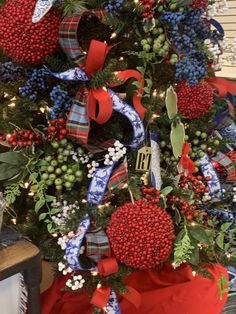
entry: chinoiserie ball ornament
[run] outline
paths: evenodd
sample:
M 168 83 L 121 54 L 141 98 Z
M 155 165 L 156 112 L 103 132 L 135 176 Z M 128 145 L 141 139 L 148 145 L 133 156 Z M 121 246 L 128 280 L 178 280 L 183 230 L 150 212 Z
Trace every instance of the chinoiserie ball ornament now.
M 59 39 L 58 35 L 60 23 L 62 19 L 58 12 L 54 9 L 51 9 L 42 20 L 37 23 L 32 23 L 32 18 L 36 2 L 36 0 L 7 0 L 4 5 L 1 6 L 0 11 L 0 48 L 2 48 L 5 54 L 16 62 L 30 64 L 40 64 L 44 63 L 46 57 L 53 54 L 58 47 Z
M 178 112 L 182 114 L 186 118 L 190 119 L 197 118 L 209 112 L 210 109 L 213 103 L 213 92 L 212 88 L 206 81 L 202 81 L 194 85 L 189 85 L 184 81 L 182 81 L 177 84 L 176 92 L 178 97 Z
M 153 202 L 145 199 L 140 199 L 132 203 L 126 203 L 115 211 L 112 215 L 110 223 L 107 229 L 107 232 L 110 243 L 115 256 L 119 261 L 130 267 L 138 269 L 145 269 L 152 268 L 166 260 L 171 253 L 174 237 L 175 239 L 173 222 L 170 216 L 165 209 L 158 206 Z

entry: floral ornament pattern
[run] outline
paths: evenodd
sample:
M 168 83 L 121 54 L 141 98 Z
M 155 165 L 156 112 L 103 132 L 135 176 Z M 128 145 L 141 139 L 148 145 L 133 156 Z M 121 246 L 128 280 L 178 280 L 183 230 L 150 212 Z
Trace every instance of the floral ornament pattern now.
M 47 13 L 51 8 L 57 0 L 37 0 L 34 12 L 32 19 L 32 22 L 35 23 L 39 22 Z
M 234 267 L 230 266 L 226 269 L 228 269 L 229 281 L 229 291 L 236 291 L 236 269 Z
M 221 184 L 219 178 L 213 165 L 212 164 L 210 159 L 208 155 L 205 152 L 204 156 L 198 159 L 200 162 L 200 167 L 201 171 L 207 182 L 207 183 L 209 190 L 210 196 L 212 197 L 212 201 L 216 201 L 222 198 L 223 194 Z
M 160 154 L 159 139 L 157 133 L 151 131 L 150 133 L 151 149 L 151 155 L 152 153 L 151 162 L 151 181 L 153 186 L 158 190 L 160 190 L 162 185 L 161 173 L 160 162 Z
M 109 298 L 108 303 L 104 310 L 105 310 L 105 313 L 110 314 L 121 314 L 121 312 L 118 300 L 116 294 L 114 290 L 111 290 L 111 293 Z
M 86 214 L 80 223 L 77 229 L 76 234 L 75 236 L 70 239 L 66 242 L 66 251 L 65 249 L 67 263 L 68 263 L 70 268 L 74 270 L 94 270 L 97 268 L 95 267 L 84 267 L 81 263 L 79 259 L 80 251 L 84 238 L 90 226 L 90 219 L 88 214 Z
M 218 131 L 223 138 L 228 139 L 231 141 L 228 144 L 233 148 L 235 148 L 236 146 L 236 125 L 233 121 L 229 126 L 222 128 L 219 130 Z

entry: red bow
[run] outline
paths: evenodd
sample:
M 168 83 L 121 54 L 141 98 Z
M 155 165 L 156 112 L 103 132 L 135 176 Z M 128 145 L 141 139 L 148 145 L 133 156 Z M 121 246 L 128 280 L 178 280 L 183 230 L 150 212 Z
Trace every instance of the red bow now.
M 188 142 L 185 142 L 183 146 L 182 155 L 179 162 L 179 173 L 184 172 L 184 170 L 187 170 L 189 175 L 193 173 L 195 169 L 195 165 L 193 161 L 188 157 L 188 154 L 190 150 L 190 146 L 189 146 Z

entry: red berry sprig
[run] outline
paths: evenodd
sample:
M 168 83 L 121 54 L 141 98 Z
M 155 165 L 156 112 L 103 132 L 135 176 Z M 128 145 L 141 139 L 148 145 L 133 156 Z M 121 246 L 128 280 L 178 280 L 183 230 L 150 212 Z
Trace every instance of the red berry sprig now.
M 64 139 L 66 136 L 66 135 L 68 132 L 66 128 L 66 120 L 62 118 L 57 119 L 51 120 L 50 121 L 50 125 L 48 129 L 48 134 L 47 139 L 50 140 L 54 139 L 56 141 Z
M 144 10 L 142 14 L 142 17 L 149 19 L 152 19 L 154 16 L 155 10 L 154 12 L 153 8 L 155 1 L 153 0 L 139 0 L 139 2 L 142 6 L 143 4 Z
M 194 194 L 195 199 L 197 199 L 201 200 L 204 194 L 205 193 L 209 192 L 209 188 L 204 184 L 202 180 L 202 176 L 198 175 L 199 176 L 195 176 L 191 174 L 190 174 L 186 176 L 183 174 L 182 174 L 179 182 L 179 186 L 186 189 L 191 190 Z
M 146 199 L 154 203 L 159 203 L 160 201 L 160 194 L 161 194 L 159 190 L 158 190 L 153 187 L 142 187 L 141 190 L 142 193 Z
M 187 221 L 195 221 L 197 222 L 201 216 L 205 216 L 208 214 L 202 210 L 198 210 L 197 207 L 197 206 L 190 204 L 185 200 L 183 199 L 179 199 L 179 197 L 171 195 L 169 196 L 168 197 L 168 207 L 170 207 L 174 209 L 178 209 L 181 215 L 185 217 Z
M 7 135 L 0 136 L 0 140 L 9 142 L 13 147 L 28 147 L 34 145 L 38 145 L 42 144 L 42 135 L 39 133 L 34 132 L 36 131 L 23 129 L 21 130 L 16 130 L 12 133 Z

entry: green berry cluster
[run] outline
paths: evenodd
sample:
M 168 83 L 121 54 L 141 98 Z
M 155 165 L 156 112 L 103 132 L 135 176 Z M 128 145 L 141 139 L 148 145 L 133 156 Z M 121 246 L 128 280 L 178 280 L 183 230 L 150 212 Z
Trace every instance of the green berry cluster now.
M 141 44 L 143 51 L 148 52 L 154 52 L 158 57 L 167 58 L 171 64 L 176 64 L 178 61 L 178 55 L 174 53 L 171 53 L 171 46 L 169 41 L 164 33 L 164 29 L 160 26 L 154 28 L 151 35 L 145 39 L 141 40 Z
M 66 139 L 59 140 L 61 141 L 51 143 L 54 150 L 52 154 L 45 157 L 42 163 L 41 169 L 41 179 L 45 182 L 47 186 L 55 185 L 55 188 L 60 191 L 63 187 L 67 190 L 71 190 L 76 182 L 81 182 L 83 178 L 83 172 L 81 171 L 79 162 L 72 159 L 71 155 L 71 151 L 73 151 L 73 145 L 69 143 Z M 81 153 L 81 148 L 78 148 L 78 153 Z

